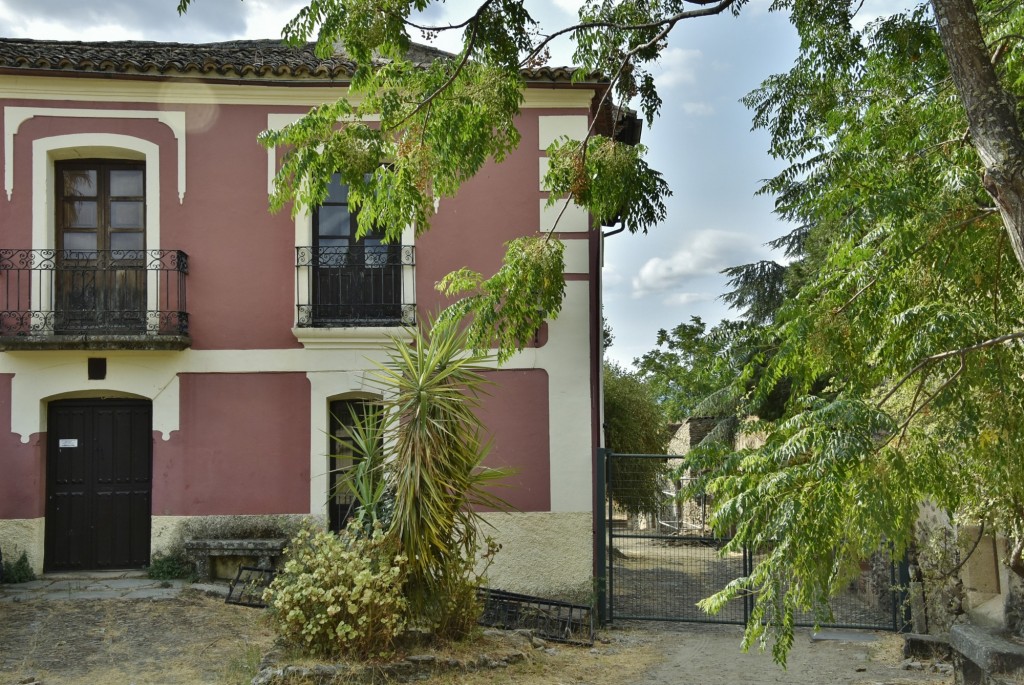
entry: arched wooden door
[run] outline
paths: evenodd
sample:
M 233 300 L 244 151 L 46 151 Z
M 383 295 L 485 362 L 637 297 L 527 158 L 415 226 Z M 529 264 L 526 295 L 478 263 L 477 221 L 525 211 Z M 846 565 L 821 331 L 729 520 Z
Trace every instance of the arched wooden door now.
M 149 565 L 152 474 L 152 428 L 151 403 L 147 400 L 113 399 L 77 399 L 51 402 L 48 409 L 47 445 L 47 485 L 44 568 L 48 571 L 136 568 Z

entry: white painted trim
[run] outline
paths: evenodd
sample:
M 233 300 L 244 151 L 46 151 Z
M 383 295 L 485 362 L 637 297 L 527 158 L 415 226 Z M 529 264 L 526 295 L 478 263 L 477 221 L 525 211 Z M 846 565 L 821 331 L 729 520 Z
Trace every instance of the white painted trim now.
M 384 327 L 376 328 L 366 327 L 344 328 L 300 328 L 296 327 L 291 330 L 298 341 L 307 349 L 329 349 L 338 350 L 342 349 L 374 351 L 378 350 L 383 346 L 390 347 L 393 338 L 407 341 L 412 339 L 408 329 L 401 327 Z
M 19 434 L 22 443 L 28 443 L 32 434 L 46 432 L 46 403 L 52 400 L 79 397 L 142 397 L 152 401 L 153 429 L 161 433 L 164 441 L 169 440 L 173 431 L 178 430 L 180 397 L 176 353 L 151 352 L 129 359 L 123 357 L 114 362 L 108 357 L 108 372 L 105 381 L 84 381 L 86 361 L 89 356 L 95 356 L 96 352 L 83 352 L 77 357 L 61 355 L 56 360 L 45 353 L 7 364 L 5 370 L 16 372 L 11 384 L 11 431 Z
M 296 81 L 285 81 L 288 85 L 278 85 L 242 80 L 231 83 L 210 83 L 193 80 L 98 79 L 56 75 L 50 76 L 0 76 L 0 90 L 10 96 L 38 100 L 84 100 L 94 102 L 131 102 L 169 104 L 232 104 L 310 107 L 334 101 L 341 97 L 348 97 L 353 104 L 359 104 L 363 98 L 350 95 L 346 84 L 294 87 Z M 571 88 L 526 88 L 521 108 L 566 108 L 590 110 L 597 85 L 581 85 Z M 310 81 L 298 81 L 306 85 Z
M 523 351 L 534 353 L 534 363 L 524 368 L 542 368 L 548 373 L 549 412 L 549 455 L 551 512 L 588 512 L 592 510 L 593 456 L 595 447 L 592 443 L 589 325 L 589 281 L 568 281 L 562 310 L 557 320 L 548 322 L 548 342 L 542 347 Z M 514 359 L 502 368 L 523 368 L 526 360 Z
M 278 130 L 283 128 L 296 122 L 303 117 L 306 113 L 267 113 L 267 130 Z M 272 195 L 274 190 L 274 179 L 277 173 L 276 162 L 276 148 L 267 148 L 268 164 L 268 177 L 267 192 L 268 196 Z M 380 115 L 365 115 L 360 120 L 366 122 L 380 122 Z
M 306 373 L 310 386 L 310 491 L 310 505 L 309 510 L 312 515 L 327 518 L 327 496 L 329 487 L 327 441 L 329 430 L 328 418 L 330 401 L 336 399 L 381 397 L 380 390 L 374 384 L 366 371 L 355 370 L 316 372 Z M 377 359 L 381 362 L 385 360 L 382 353 Z
M 275 130 L 280 129 L 297 121 L 305 114 L 301 113 L 268 113 L 267 118 L 267 130 Z M 268 196 L 272 195 L 274 190 L 274 179 L 276 175 L 276 148 L 267 148 L 267 192 Z
M 187 350 L 179 352 L 134 351 L 108 351 L 108 376 L 104 382 L 84 381 L 86 361 L 95 351 L 7 352 L 0 356 L 0 373 L 12 373 L 11 429 L 27 444 L 32 434 L 45 431 L 45 400 L 61 397 L 121 394 L 150 398 L 153 402 L 154 429 L 161 432 L 165 441 L 179 426 L 179 373 L 305 373 L 311 384 L 310 436 L 311 440 L 311 467 L 324 457 L 321 438 L 326 428 L 326 398 L 357 392 L 375 392 L 367 373 L 387 357 L 387 345 L 372 346 L 368 343 L 365 348 L 332 349 L 328 348 L 269 350 Z M 548 373 L 550 476 L 551 511 L 591 511 L 593 449 L 590 417 L 589 281 L 571 281 L 566 283 L 566 297 L 561 317 L 549 323 L 549 342 L 541 348 L 527 348 L 513 357 L 502 369 L 542 369 Z M 326 491 L 325 479 L 311 485 L 311 504 Z
M 389 332 L 402 331 L 402 327 L 362 328 L 342 328 L 312 329 L 298 327 L 298 306 L 310 303 L 308 267 L 296 267 L 295 309 L 293 313 L 293 334 L 306 348 L 345 349 L 349 348 L 362 349 L 366 343 L 375 338 L 380 341 L 387 341 Z M 312 246 L 312 215 L 306 210 L 299 210 L 295 216 L 295 249 Z M 407 299 L 412 303 L 416 303 L 415 280 L 415 264 L 404 266 L 402 270 L 403 299 Z M 410 225 L 403 229 L 401 246 L 415 246 L 415 228 Z M 272 192 L 273 177 L 275 160 L 271 150 L 268 162 L 268 192 Z M 278 117 L 278 122 L 288 115 L 272 115 Z
M 557 232 L 589 232 L 589 214 L 586 209 L 567 199 L 563 199 L 551 206 L 547 206 L 547 199 L 539 199 L 539 223 L 541 232 L 547 232 L 553 229 Z M 562 211 L 568 201 L 568 206 Z M 556 218 L 558 222 L 555 227 Z
M 562 240 L 565 247 L 564 256 L 564 273 L 569 274 L 585 274 L 589 273 L 589 241 L 585 239 Z
M 56 224 L 55 209 L 52 204 L 56 179 L 53 165 L 56 160 L 92 156 L 104 158 L 142 158 L 146 163 L 146 197 L 146 250 L 160 250 L 160 177 L 159 146 L 149 141 L 131 136 L 105 133 L 80 133 L 40 138 L 32 141 L 32 249 L 53 249 L 55 245 Z M 147 276 L 147 307 L 151 312 L 159 309 L 158 273 L 150 271 Z M 51 298 L 49 284 L 44 282 L 41 288 L 33 290 L 31 304 L 33 310 L 43 311 L 48 309 Z
M 538 116 L 539 150 L 545 150 L 554 142 L 562 137 L 566 137 L 577 140 L 581 140 L 586 136 L 589 126 L 589 117 L 585 115 L 556 115 L 552 116 Z
M 34 117 L 96 118 L 105 119 L 155 119 L 169 128 L 177 141 L 178 157 L 177 178 L 179 203 L 183 203 L 186 190 L 186 112 L 172 111 L 85 109 L 71 108 L 9 107 L 4 107 L 5 184 L 8 201 L 12 197 L 14 186 L 14 137 L 23 122 Z M 90 134 L 95 137 L 101 134 Z

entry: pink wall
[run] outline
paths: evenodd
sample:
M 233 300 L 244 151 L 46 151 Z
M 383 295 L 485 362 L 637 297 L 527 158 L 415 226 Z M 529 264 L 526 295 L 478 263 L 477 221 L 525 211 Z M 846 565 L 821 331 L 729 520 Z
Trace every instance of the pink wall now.
M 433 313 L 448 303 L 435 289 L 435 285 L 445 274 L 467 265 L 489 277 L 499 268 L 505 249 L 503 244 L 512 238 L 536 234 L 539 227 L 539 201 L 548 195 L 539 190 L 539 158 L 545 155 L 538 148 L 538 117 L 544 115 L 587 115 L 589 110 L 557 110 L 529 109 L 523 111 L 516 123 L 522 137 L 520 146 L 499 165 L 489 161 L 477 175 L 465 183 L 455 197 L 442 199 L 431 230 L 417 239 L 417 297 L 420 312 Z
M 22 444 L 19 436 L 11 431 L 11 387 L 14 374 L 0 374 L 0 519 L 38 518 L 44 516 L 45 502 L 45 465 L 43 440 L 39 434 L 34 434 L 28 444 Z
M 517 473 L 502 481 L 503 485 L 494 489 L 495 493 L 521 511 L 546 511 L 550 509 L 549 409 L 548 374 L 543 369 L 526 370 L 504 370 L 485 373 L 487 380 L 496 384 L 487 388 L 487 395 L 481 396 L 482 404 L 477 414 L 488 428 L 492 441 L 492 449 L 485 463 L 491 467 L 513 467 Z
M 309 513 L 309 411 L 309 384 L 304 373 L 257 373 L 253 374 L 180 374 L 180 430 L 173 433 L 170 441 L 154 438 L 153 514 L 158 515 Z
M 268 108 L 241 106 L 185 106 L 189 130 L 187 141 L 187 190 L 183 204 L 178 201 L 177 143 L 169 128 L 156 120 L 35 117 L 23 122 L 15 139 L 15 189 L 11 202 L 0 201 L 0 247 L 31 248 L 32 142 L 38 138 L 77 133 L 115 133 L 133 136 L 157 144 L 160 150 L 161 210 L 161 249 L 183 249 L 189 256 L 190 271 L 186 281 L 193 349 L 266 349 L 299 347 L 291 331 L 295 305 L 294 224 L 287 210 L 273 215 L 268 211 L 266 152 L 256 143 L 256 135 L 266 127 Z M 90 108 L 154 109 L 154 105 L 133 103 L 89 103 Z M 18 106 L 81 107 L 84 103 L 18 101 Z
M 184 106 L 189 124 L 187 143 L 187 190 L 183 204 L 178 203 L 176 142 L 169 128 L 156 120 L 35 117 L 24 121 L 15 139 L 15 192 L 10 203 L 0 200 L 0 247 L 31 247 L 31 142 L 42 137 L 74 133 L 122 133 L 158 144 L 161 157 L 161 248 L 185 250 L 189 255 L 187 291 L 193 349 L 270 349 L 299 347 L 290 330 L 295 311 L 294 223 L 287 208 L 278 214 L 268 213 L 266 151 L 256 143 L 256 135 L 266 127 L 267 113 L 304 109 L 240 105 Z M 530 110 L 525 110 L 517 121 L 523 143 L 500 164 L 487 163 L 477 176 L 465 183 L 456 197 L 443 199 L 430 231 L 417 240 L 416 290 L 421 318 L 446 304 L 434 286 L 449 271 L 468 266 L 490 276 L 500 265 L 506 240 L 535 233 L 538 227 L 538 202 L 547 195 L 538 189 L 538 116 L 552 114 L 588 114 L 588 110 Z M 156 109 L 153 104 L 18 100 L 18 106 Z

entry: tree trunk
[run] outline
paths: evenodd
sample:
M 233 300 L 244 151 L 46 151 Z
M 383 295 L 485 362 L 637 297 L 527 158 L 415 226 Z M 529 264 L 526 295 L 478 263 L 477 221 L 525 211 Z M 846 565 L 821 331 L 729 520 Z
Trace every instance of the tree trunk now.
M 1024 140 L 1016 117 L 1014 98 L 1001 87 L 983 37 L 973 0 L 930 0 L 937 19 L 938 31 L 951 71 L 951 75 L 966 109 L 973 143 L 984 165 L 984 185 L 999 209 L 1018 263 L 1024 268 Z

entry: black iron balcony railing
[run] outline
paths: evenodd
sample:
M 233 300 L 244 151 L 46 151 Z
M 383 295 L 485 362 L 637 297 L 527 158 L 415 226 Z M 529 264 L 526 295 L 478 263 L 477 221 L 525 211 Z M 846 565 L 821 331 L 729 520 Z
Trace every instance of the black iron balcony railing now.
M 412 271 L 415 253 L 412 246 L 387 245 L 355 246 L 297 247 L 296 273 L 299 296 L 297 326 L 306 328 L 411 325 L 415 323 L 415 310 Z
M 179 349 L 189 346 L 188 317 L 186 305 L 187 254 L 176 250 L 108 250 L 0 249 L 0 349 L 65 348 L 106 348 Z

